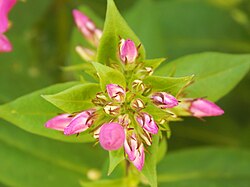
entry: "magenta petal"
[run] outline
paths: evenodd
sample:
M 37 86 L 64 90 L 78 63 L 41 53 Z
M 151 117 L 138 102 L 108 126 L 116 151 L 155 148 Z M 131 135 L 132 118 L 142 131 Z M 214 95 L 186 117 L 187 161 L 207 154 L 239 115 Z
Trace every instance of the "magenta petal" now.
M 160 107 L 165 109 L 166 108 L 172 108 L 178 105 L 178 100 L 173 96 L 172 95 L 165 92 L 157 92 L 153 94 L 151 98 L 154 104 L 155 104 Z
M 51 119 L 46 122 L 45 127 L 53 129 L 60 131 L 64 131 L 64 128 L 71 122 L 72 118 L 69 114 L 63 114 L 59 115 Z
M 123 146 L 125 139 L 125 133 L 123 128 L 120 124 L 112 122 L 113 123 L 107 123 L 102 125 L 101 130 L 100 128 L 99 139 L 100 145 L 106 150 L 117 150 Z
M 86 110 L 88 111 L 84 111 L 75 116 L 70 123 L 64 130 L 64 134 L 66 135 L 70 135 L 75 134 L 82 132 L 86 130 L 92 125 L 94 121 L 91 118 L 93 114 L 93 110 Z
M 201 99 L 197 99 L 193 101 L 192 102 L 190 108 L 190 112 L 191 112 L 193 116 L 198 117 L 218 116 L 224 114 L 224 111 L 218 106 L 214 103 L 210 101 L 200 98 Z
M 131 138 L 125 139 L 124 143 L 124 147 L 126 154 L 127 154 L 130 161 L 134 161 L 136 158 L 137 142 L 137 140 L 134 134 Z
M 9 12 L 15 4 L 16 2 L 16 0 L 0 0 L 0 33 L 3 33 L 7 31 L 8 27 L 8 14 Z
M 136 157 L 134 161 L 132 161 L 133 165 L 140 171 L 142 170 L 144 165 L 145 159 L 144 147 L 142 143 L 136 153 Z
M 0 34 L 0 53 L 3 52 L 8 52 L 12 51 L 12 46 L 8 39 L 5 35 Z
M 125 97 L 125 90 L 120 86 L 116 84 L 108 84 L 107 86 L 106 84 L 106 89 L 108 94 L 111 99 L 113 99 L 118 102 L 123 102 Z
M 120 57 L 123 62 L 132 63 L 134 62 L 138 55 L 137 47 L 136 47 L 134 42 L 131 40 L 130 39 L 126 40 L 122 39 L 120 43 Z
M 137 122 L 141 125 L 141 127 L 147 131 L 148 132 L 152 134 L 157 134 L 158 132 L 158 127 L 154 120 L 152 116 L 144 112 L 141 112 L 136 118 Z

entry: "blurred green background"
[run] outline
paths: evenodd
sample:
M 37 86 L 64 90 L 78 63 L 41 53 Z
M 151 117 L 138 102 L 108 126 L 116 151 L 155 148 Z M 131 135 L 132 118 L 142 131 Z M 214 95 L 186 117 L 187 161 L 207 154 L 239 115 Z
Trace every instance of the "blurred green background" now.
M 119 0 L 115 0 L 117 5 L 122 14 L 145 46 L 148 58 L 165 57 L 170 61 L 184 55 L 206 51 L 213 51 L 239 54 L 250 53 L 250 0 L 244 0 Z M 25 94 L 52 84 L 72 80 L 72 75 L 62 71 L 61 67 L 76 63 L 70 58 L 71 46 L 71 34 L 74 27 L 71 11 L 82 4 L 92 9 L 103 21 L 105 16 L 106 0 L 28 0 L 17 3 L 10 15 L 12 27 L 7 34 L 13 44 L 14 49 L 12 53 L 0 54 L 0 105 Z M 92 145 L 72 144 L 59 142 L 30 134 L 4 121 L 0 121 L 0 186 L 79 186 L 79 177 L 83 180 L 88 178 L 85 173 L 91 168 L 97 168 L 101 165 L 105 165 L 107 153 Z M 250 146 L 250 120 L 249 115 L 250 111 L 249 88 L 250 75 L 249 73 L 232 92 L 220 100 L 217 104 L 225 110 L 225 115 L 214 118 L 208 118 L 204 121 L 188 118 L 183 122 L 171 123 L 172 136 L 168 143 L 168 155 L 177 150 L 188 149 L 205 146 L 216 146 L 222 148 L 226 147 L 238 150 L 248 150 Z M 238 186 L 246 186 L 250 183 L 249 175 L 240 180 L 246 183 Z M 101 155 L 93 160 L 93 155 L 97 155 Z

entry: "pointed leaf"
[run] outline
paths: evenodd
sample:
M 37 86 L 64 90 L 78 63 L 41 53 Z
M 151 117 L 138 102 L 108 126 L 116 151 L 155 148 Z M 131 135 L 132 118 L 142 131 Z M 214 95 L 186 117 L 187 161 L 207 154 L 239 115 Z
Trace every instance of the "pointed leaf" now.
M 110 175 L 118 164 L 125 159 L 124 156 L 124 150 L 122 147 L 121 149 L 114 151 L 109 151 L 109 164 L 108 175 Z
M 119 37 L 126 39 L 130 39 L 134 41 L 136 45 L 137 46 L 141 44 L 139 40 L 132 30 L 129 27 L 126 22 L 122 17 L 116 7 L 113 0 L 108 0 L 107 10 L 103 33 L 98 49 L 97 54 L 97 61 L 104 64 L 110 64 L 110 60 L 115 61 L 119 61 L 118 54 Z M 146 58 L 145 57 L 145 52 L 143 47 L 142 45 L 139 49 L 139 57 L 142 59 Z
M 205 53 L 195 54 L 186 56 L 173 61 L 167 64 L 157 71 L 157 74 L 164 75 L 166 76 L 170 72 L 175 68 L 175 76 L 183 76 L 191 74 L 195 74 L 196 78 L 194 83 L 185 90 L 185 93 L 187 93 L 187 97 L 206 97 L 210 100 L 215 101 L 219 99 L 225 95 L 233 89 L 240 81 L 246 74 L 249 70 L 250 64 L 250 55 L 238 55 L 226 54 L 211 52 L 207 52 Z
M 191 82 L 193 78 L 193 76 L 179 77 L 167 77 L 153 76 L 149 76 L 143 81 L 147 84 L 151 85 L 153 91 L 162 91 L 167 92 L 175 96 L 175 95 L 179 93 L 179 91 Z
M 147 67 L 153 67 L 151 68 L 155 69 L 159 66 L 161 66 L 159 65 L 167 59 L 164 58 L 159 58 L 155 59 L 148 59 L 143 61 L 143 62 L 146 68 Z
M 106 85 L 109 84 L 117 84 L 123 87 L 124 88 L 126 88 L 126 81 L 124 75 L 119 71 L 110 67 L 101 64 L 96 62 L 92 62 L 92 63 L 96 70 L 99 77 L 102 90 L 105 91 L 106 89 Z
M 68 113 L 71 113 L 80 111 L 88 109 L 95 106 L 92 102 L 92 99 L 95 98 L 96 92 L 100 92 L 100 88 L 99 84 L 91 83 L 87 83 L 85 84 L 80 84 L 56 94 L 52 95 L 43 95 L 43 96 L 46 100 L 50 102 L 60 109 Z
M 152 187 L 157 187 L 157 173 L 156 169 L 157 159 L 158 148 L 159 140 L 159 135 L 154 135 L 153 137 L 152 144 L 149 148 L 149 154 L 146 154 L 146 156 L 145 163 L 143 168 L 142 173 L 146 178 L 151 186 Z
M 70 83 L 65 83 L 54 85 L 44 89 L 35 92 L 21 97 L 9 103 L 0 106 L 0 118 L 10 122 L 19 127 L 29 132 L 40 135 L 59 140 L 63 141 L 74 142 L 87 142 L 95 140 L 89 135 L 81 133 L 78 137 L 74 136 L 66 136 L 62 133 L 58 131 L 45 128 L 44 125 L 46 121 L 64 111 L 60 110 L 41 97 L 42 94 L 54 94 L 81 83 L 77 82 L 68 82 Z

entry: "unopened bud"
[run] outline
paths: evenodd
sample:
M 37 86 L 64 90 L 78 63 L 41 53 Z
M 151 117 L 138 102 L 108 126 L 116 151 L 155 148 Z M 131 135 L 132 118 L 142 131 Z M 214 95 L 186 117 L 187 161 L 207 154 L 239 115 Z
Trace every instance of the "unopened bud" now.
M 156 92 L 158 93 L 154 93 L 151 98 L 154 104 L 158 106 L 163 109 L 168 108 L 172 108 L 178 105 L 178 100 L 173 96 L 172 95 L 165 92 Z
M 106 113 L 112 116 L 117 116 L 120 112 L 120 106 L 118 105 L 112 104 L 114 103 L 110 103 L 108 104 L 103 108 L 105 113 Z
M 129 39 L 127 40 L 121 39 L 119 47 L 120 47 L 119 54 L 120 52 L 120 58 L 124 64 L 128 63 L 132 63 L 135 62 L 136 57 L 137 59 L 138 54 L 137 47 L 136 47 L 134 42 L 133 41 Z
M 90 49 L 86 48 L 84 48 L 81 46 L 76 46 L 76 52 L 80 55 L 83 60 L 88 61 L 93 61 L 95 59 L 95 55 L 96 55 L 94 51 Z
M 126 92 L 125 91 L 122 87 L 116 84 L 108 84 L 107 86 L 106 84 L 106 89 L 108 94 L 111 99 L 115 100 L 115 101 L 120 103 L 124 101 Z
M 125 127 L 126 127 L 131 123 L 131 119 L 130 121 L 128 114 L 125 114 L 118 117 L 118 123 Z
M 98 92 L 96 95 L 96 99 L 95 97 L 92 101 L 95 105 L 99 105 L 102 106 L 106 104 L 107 104 L 107 102 L 108 98 L 102 93 L 104 92 Z
M 131 108 L 132 108 L 137 111 L 139 111 L 143 109 L 144 107 L 145 109 L 145 104 L 144 103 L 141 99 L 137 98 L 138 99 L 134 99 L 131 103 Z
M 107 123 L 102 125 L 100 129 L 99 138 L 100 145 L 106 150 L 116 150 L 122 147 L 124 143 L 125 139 L 125 132 L 123 128 L 120 124 L 112 122 L 111 123 Z
M 138 80 L 134 80 L 132 84 L 132 88 L 133 88 L 135 92 L 144 92 L 145 90 L 145 85 L 142 81 L 137 79 Z
M 191 104 L 189 109 L 193 116 L 198 117 L 218 116 L 224 114 L 224 111 L 218 106 L 214 103 L 205 99 L 199 98 L 200 99 L 196 99 L 192 101 L 191 100 Z

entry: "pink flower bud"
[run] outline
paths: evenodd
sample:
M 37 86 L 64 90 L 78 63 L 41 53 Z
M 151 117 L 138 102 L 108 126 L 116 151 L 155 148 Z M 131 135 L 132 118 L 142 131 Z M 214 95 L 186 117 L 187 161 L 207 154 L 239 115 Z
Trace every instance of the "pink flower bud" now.
M 224 114 L 224 111 L 218 106 L 214 103 L 210 101 L 200 98 L 192 101 L 189 109 L 193 116 L 198 117 L 218 116 Z
M 88 129 L 94 122 L 94 114 L 95 110 L 94 109 L 90 109 L 82 112 L 76 115 L 69 124 L 64 130 L 64 134 L 66 135 L 70 135 L 79 133 L 84 131 Z
M 65 127 L 69 125 L 69 124 L 72 120 L 72 116 L 71 118 L 70 114 L 62 114 L 60 115 L 59 115 L 53 118 L 46 122 L 45 127 L 53 129 L 60 131 L 64 131 Z
M 94 60 L 96 53 L 95 55 L 95 51 L 92 50 L 87 48 L 83 48 L 82 46 L 76 46 L 75 51 L 76 49 L 76 52 L 80 55 L 82 59 L 86 61 L 90 61 Z
M 8 14 L 9 12 L 15 4 L 16 2 L 16 0 L 0 0 L 0 33 L 3 33 L 7 31 L 8 29 Z
M 125 139 L 124 146 L 125 151 L 128 156 L 129 159 L 138 170 L 141 171 L 144 165 L 145 159 L 144 147 L 142 143 L 139 143 L 134 133 L 132 136 Z
M 7 37 L 4 35 L 0 33 L 0 53 L 3 52 L 8 52 L 12 51 L 12 46 Z
M 77 10 L 73 10 L 72 14 L 73 14 L 74 19 L 77 26 L 80 31 L 87 40 L 95 46 L 97 47 L 100 39 L 102 35 L 102 31 L 96 28 L 95 24 L 84 14 L 81 12 Z
M 138 99 L 134 99 L 131 103 L 131 106 L 134 110 L 139 111 L 143 109 L 144 107 L 145 109 L 145 104 L 144 103 L 141 99 L 137 98 Z
M 120 48 L 119 52 L 120 54 L 120 58 L 122 61 L 122 62 L 126 64 L 127 63 L 131 63 L 135 62 L 135 58 L 136 59 L 138 55 L 138 51 L 136 45 L 135 47 L 135 43 L 131 40 L 129 39 L 127 40 L 121 39 L 120 44 Z
M 100 131 L 99 135 L 99 139 L 100 145 L 104 148 L 102 149 L 109 150 L 116 150 L 122 147 L 124 143 L 125 137 L 125 133 L 123 128 L 120 124 L 112 122 L 111 123 L 107 123 L 102 125 Z
M 158 127 L 154 120 L 152 116 L 144 112 L 141 112 L 136 118 L 137 122 L 140 124 L 143 129 L 144 129 L 148 132 L 153 134 L 157 134 L 158 132 Z
M 161 108 L 165 109 L 166 108 L 172 108 L 178 105 L 178 100 L 173 96 L 165 92 L 156 92 L 158 93 L 154 93 L 151 98 L 154 104 L 155 104 Z
M 118 85 L 116 84 L 108 84 L 107 86 L 106 84 L 106 89 L 109 96 L 109 97 L 117 102 L 123 102 L 125 98 L 125 94 L 126 94 L 124 89 Z

